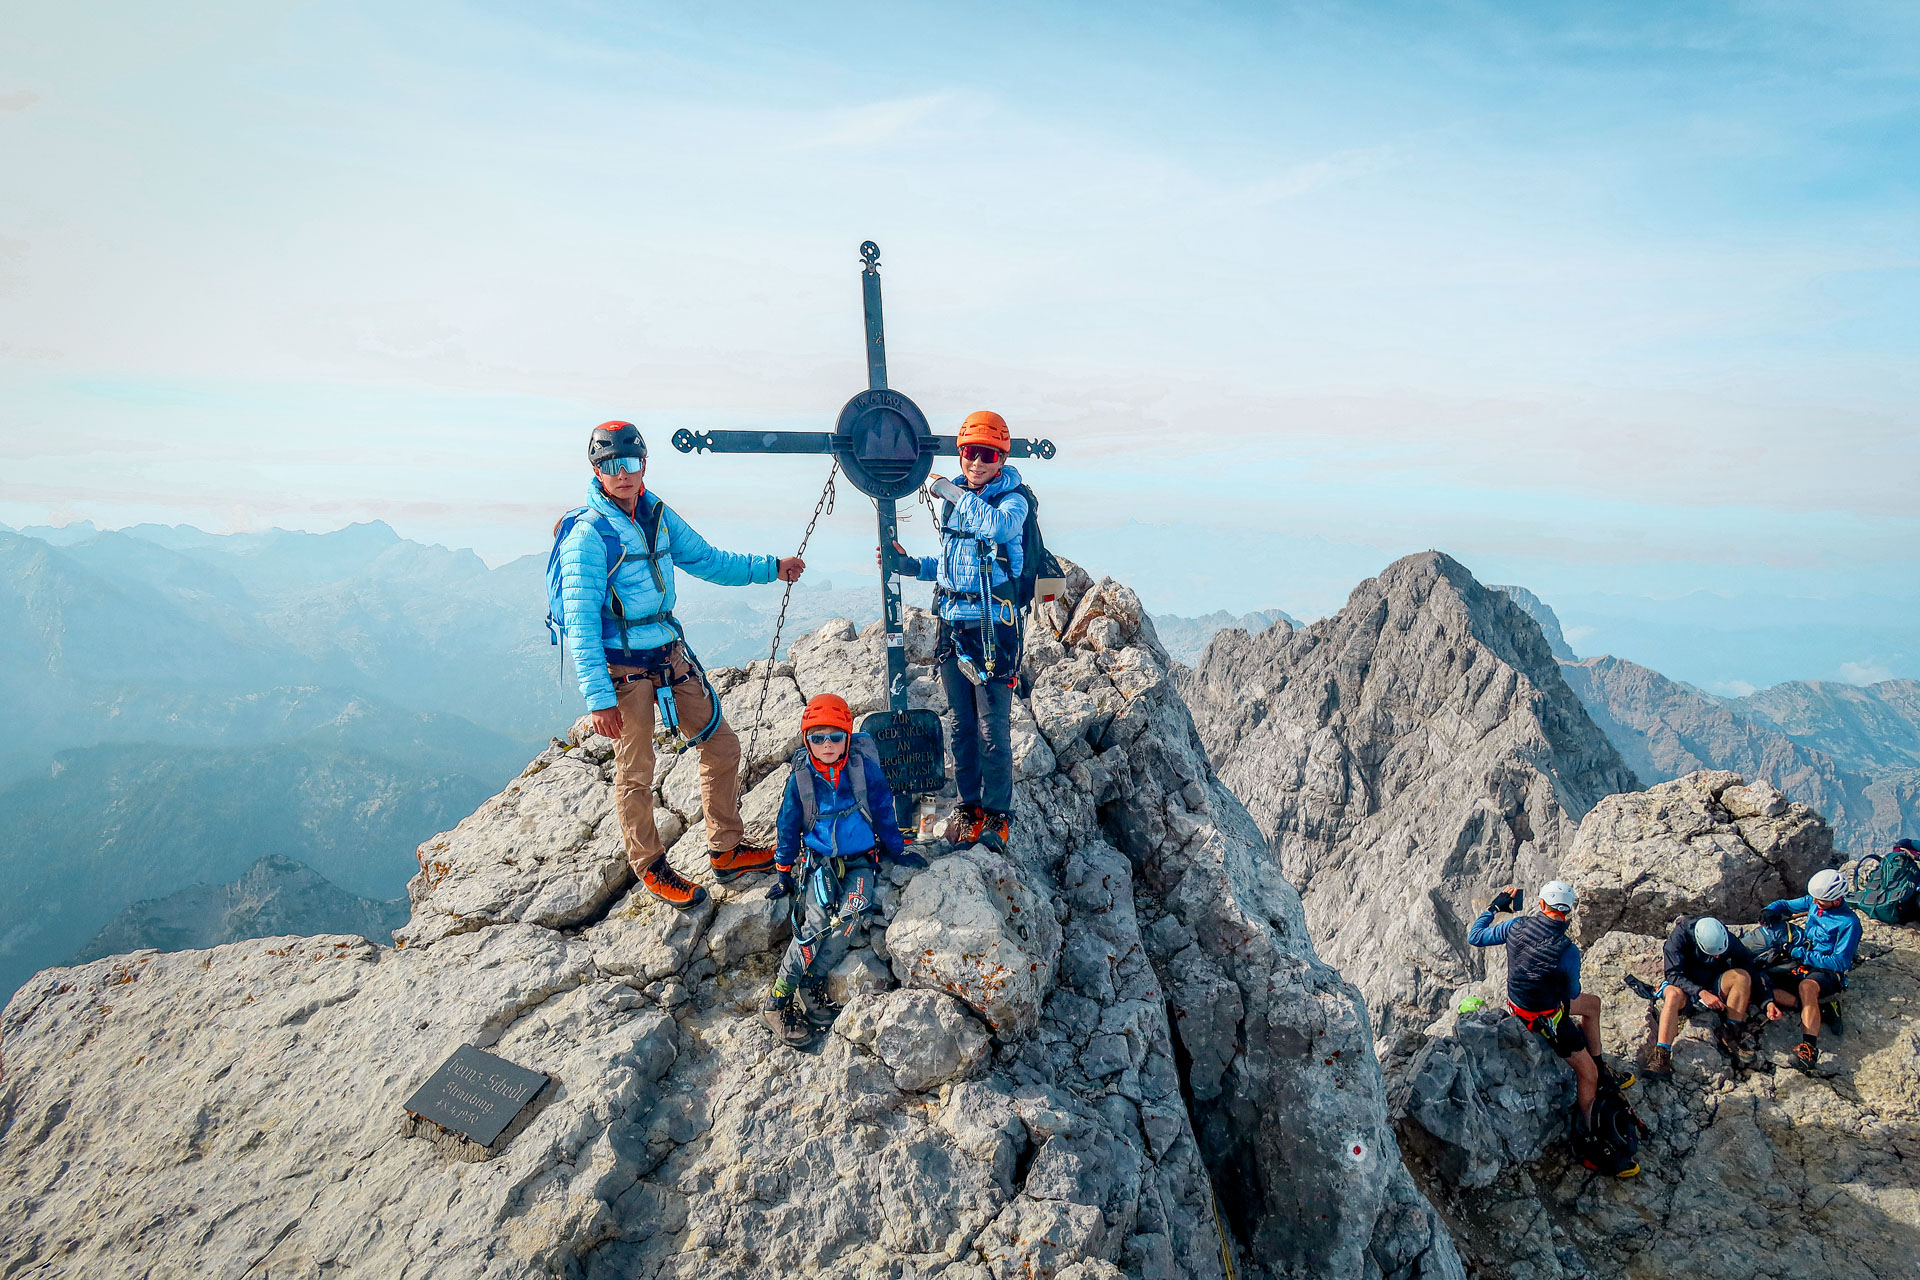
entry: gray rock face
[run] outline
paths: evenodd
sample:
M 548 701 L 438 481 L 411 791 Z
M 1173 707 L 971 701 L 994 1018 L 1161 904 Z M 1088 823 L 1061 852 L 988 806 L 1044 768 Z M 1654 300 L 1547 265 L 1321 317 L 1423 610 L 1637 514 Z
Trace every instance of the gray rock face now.
M 1343 611 L 1292 634 L 1222 632 L 1182 687 L 1214 764 L 1271 841 L 1285 876 L 1300 889 L 1307 925 L 1321 954 L 1365 993 L 1383 1059 L 1404 1062 L 1454 989 L 1486 974 L 1487 956 L 1465 945 L 1465 931 L 1492 889 L 1511 880 L 1536 885 L 1556 872 L 1582 817 L 1603 795 L 1634 789 L 1638 783 L 1565 684 L 1538 625 L 1506 596 L 1482 587 L 1455 560 L 1431 551 L 1400 560 L 1356 589 Z
M 1519 607 L 1535 620 L 1556 659 L 1565 662 L 1576 662 L 1577 658 L 1567 642 L 1556 614 L 1550 606 L 1532 591 L 1522 586 L 1507 584 L 1489 584 L 1487 589 L 1505 594 Z
M 710 902 L 682 915 L 627 885 L 611 818 L 605 740 L 555 743 L 513 787 L 427 846 L 398 950 L 345 938 L 271 939 L 167 956 L 144 953 L 36 975 L 4 1010 L 0 1118 L 0 1270 L 8 1274 L 536 1277 L 939 1277 L 943 1280 L 1221 1277 L 1223 1240 L 1241 1276 L 1461 1277 L 1454 1250 L 1400 1161 L 1359 996 L 1315 956 L 1299 904 L 1244 810 L 1213 774 L 1133 593 L 1077 572 L 1028 640 L 1036 690 L 1016 729 L 1015 835 L 1005 854 L 960 850 L 916 875 L 896 870 L 873 927 L 833 977 L 852 1005 L 810 1052 L 777 1046 L 757 1011 L 789 931 L 761 876 L 711 888 Z M 714 674 L 750 753 L 747 812 L 769 821 L 805 696 L 830 689 L 877 706 L 878 633 L 830 623 L 772 669 L 767 713 L 755 716 L 762 668 Z M 472 1164 L 400 1129 L 400 1102 L 459 1043 L 474 1043 L 555 1078 L 498 1155 Z M 1022 988 L 962 977 L 961 926 L 996 954 L 1031 965 Z M 687 825 L 669 857 L 708 880 L 698 815 L 673 809 Z M 910 645 L 915 700 L 938 707 L 925 644 Z M 669 757 L 655 778 L 663 804 L 684 795 Z M 890 968 L 918 986 L 877 993 Z
M 1817 813 L 1786 798 L 1764 781 L 1747 785 L 1738 774 L 1702 771 L 1640 792 L 1607 797 L 1586 817 L 1562 870 L 1580 894 L 1573 935 L 1585 944 L 1615 930 L 1664 936 L 1673 921 L 1683 914 L 1712 914 L 1730 921 L 1752 921 L 1770 900 L 1801 896 L 1812 872 L 1837 864 L 1831 833 Z
M 1786 1065 L 1798 1023 L 1755 1024 L 1757 1068 L 1737 1071 L 1710 1042 L 1710 1015 L 1682 1024 L 1670 1080 L 1643 1077 L 1629 1094 L 1651 1131 L 1638 1154 L 1642 1173 L 1626 1181 L 1598 1178 L 1567 1160 L 1564 1141 L 1571 1073 L 1508 1018 L 1469 1013 L 1422 1055 L 1420 1072 L 1397 1102 L 1400 1131 L 1410 1160 L 1476 1272 L 1489 1280 L 1606 1277 L 1658 1280 L 1680 1275 L 1726 1280 L 1762 1275 L 1798 1280 L 1872 1280 L 1911 1273 L 1920 1229 L 1920 1194 L 1907 1170 L 1920 1122 L 1920 1044 L 1920 936 L 1870 922 L 1845 1004 L 1846 1032 L 1820 1038 L 1826 1060 L 1812 1076 Z M 1588 950 L 1583 986 L 1603 996 L 1608 1056 L 1630 1059 L 1651 1034 L 1645 1003 L 1625 991 L 1626 973 L 1658 981 L 1663 937 L 1612 932 Z
M 406 919 L 406 899 L 378 902 L 345 892 L 302 863 L 283 857 L 262 857 L 239 879 L 225 885 L 200 885 L 126 908 L 68 963 L 82 964 L 105 956 L 146 949 L 173 950 L 209 947 L 255 937 L 285 934 L 349 933 L 382 941 Z
M 1237 629 L 1256 635 L 1271 627 L 1283 625 L 1291 631 L 1301 625 L 1297 619 L 1280 609 L 1267 609 L 1236 616 L 1223 610 L 1192 617 L 1156 613 L 1153 618 L 1156 635 L 1169 657 L 1176 662 L 1190 665 L 1199 659 L 1215 635 L 1224 630 Z

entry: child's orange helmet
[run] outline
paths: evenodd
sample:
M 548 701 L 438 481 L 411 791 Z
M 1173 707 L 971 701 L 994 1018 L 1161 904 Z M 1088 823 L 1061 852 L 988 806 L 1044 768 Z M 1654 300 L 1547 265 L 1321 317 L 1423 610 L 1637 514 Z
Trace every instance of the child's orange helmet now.
M 803 735 L 811 729 L 818 727 L 839 729 L 851 734 L 853 730 L 852 715 L 848 704 L 841 696 L 830 694 L 822 694 L 810 700 L 803 714 L 801 729 Z
M 969 415 L 963 423 L 957 437 L 956 446 L 983 445 L 996 449 L 1004 455 L 1010 451 L 1010 433 L 1004 418 L 996 412 L 982 409 Z

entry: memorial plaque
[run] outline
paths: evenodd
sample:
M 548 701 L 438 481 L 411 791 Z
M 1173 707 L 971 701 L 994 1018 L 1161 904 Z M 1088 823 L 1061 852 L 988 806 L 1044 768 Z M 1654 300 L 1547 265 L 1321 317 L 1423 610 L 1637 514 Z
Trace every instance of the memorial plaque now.
M 482 1146 L 490 1146 L 520 1111 L 540 1092 L 550 1078 L 545 1074 L 523 1068 L 471 1046 L 463 1045 L 404 1103 L 407 1112 L 462 1135 Z
M 940 791 L 946 780 L 942 724 L 939 715 L 929 709 L 871 713 L 862 722 L 859 730 L 875 740 L 890 789 L 898 796 L 920 795 Z
M 899 499 L 913 494 L 931 473 L 937 442 L 921 410 L 905 395 L 882 387 L 858 393 L 842 409 L 835 430 L 835 451 L 846 474 L 859 490 L 877 498 Z

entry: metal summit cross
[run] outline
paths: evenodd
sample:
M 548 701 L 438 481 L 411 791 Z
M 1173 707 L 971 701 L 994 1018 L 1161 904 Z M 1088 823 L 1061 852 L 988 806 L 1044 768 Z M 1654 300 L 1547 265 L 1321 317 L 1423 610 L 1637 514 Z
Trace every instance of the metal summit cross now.
M 957 457 L 956 436 L 934 434 L 921 410 L 906 395 L 888 388 L 878 246 L 869 240 L 860 246 L 869 388 L 846 402 L 832 432 L 676 431 L 671 441 L 679 452 L 831 454 L 854 485 L 875 500 L 883 565 L 881 588 L 886 639 L 888 712 L 867 717 L 861 728 L 878 739 L 890 786 L 902 796 L 936 791 L 945 779 L 937 718 L 926 712 L 909 712 L 899 574 L 918 570 L 891 550 L 897 536 L 896 500 L 913 494 L 930 475 L 935 456 Z M 1056 448 L 1049 439 L 1015 439 L 1010 442 L 1009 458 L 1053 458 Z M 924 719 L 932 720 L 931 769 L 929 764 Z

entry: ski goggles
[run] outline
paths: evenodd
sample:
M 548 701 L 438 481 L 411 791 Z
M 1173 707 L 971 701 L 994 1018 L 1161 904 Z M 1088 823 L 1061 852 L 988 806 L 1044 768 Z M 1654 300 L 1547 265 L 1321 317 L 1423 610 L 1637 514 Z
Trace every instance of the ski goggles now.
M 644 465 L 644 459 L 628 456 L 617 456 L 599 461 L 595 466 L 598 471 L 609 476 L 623 473 L 631 474 L 640 472 Z
M 967 445 L 960 448 L 958 452 L 961 459 L 966 462 L 991 463 L 1000 461 L 1004 455 L 1001 451 L 989 446 L 977 445 Z
M 835 745 L 845 742 L 848 736 L 846 732 L 841 730 L 816 730 L 808 733 L 805 738 L 809 744 L 817 746 Z

